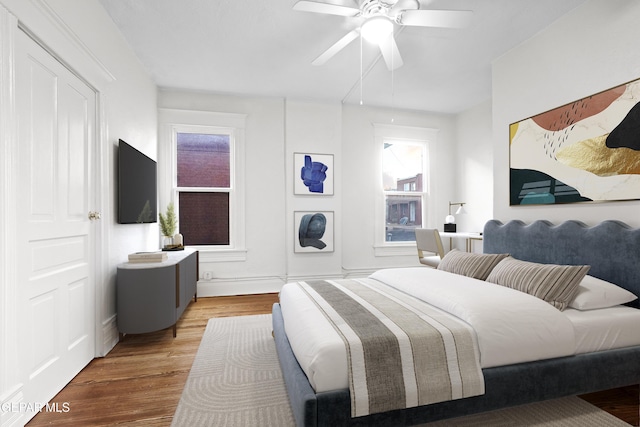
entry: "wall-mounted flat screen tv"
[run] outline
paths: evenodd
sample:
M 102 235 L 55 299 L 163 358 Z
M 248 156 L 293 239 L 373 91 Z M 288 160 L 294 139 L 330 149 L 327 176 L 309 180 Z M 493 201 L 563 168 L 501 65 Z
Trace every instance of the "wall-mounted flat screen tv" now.
M 156 162 L 124 141 L 119 139 L 118 160 L 118 222 L 122 224 L 141 223 L 157 223 L 157 166 Z

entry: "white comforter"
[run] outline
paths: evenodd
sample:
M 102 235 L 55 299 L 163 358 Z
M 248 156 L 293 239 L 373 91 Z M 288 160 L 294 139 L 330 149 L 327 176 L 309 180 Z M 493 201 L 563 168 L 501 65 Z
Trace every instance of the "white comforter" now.
M 564 314 L 542 300 L 521 292 L 479 280 L 424 267 L 416 268 L 389 269 L 376 272 L 370 277 L 400 290 L 411 294 L 469 323 L 475 330 L 480 351 L 481 365 L 484 368 L 571 355 L 576 351 L 573 323 Z M 308 298 L 295 282 L 284 285 L 280 295 L 280 300 L 285 327 L 293 352 L 316 392 L 348 388 L 347 377 L 347 357 L 343 341 L 323 315 Z

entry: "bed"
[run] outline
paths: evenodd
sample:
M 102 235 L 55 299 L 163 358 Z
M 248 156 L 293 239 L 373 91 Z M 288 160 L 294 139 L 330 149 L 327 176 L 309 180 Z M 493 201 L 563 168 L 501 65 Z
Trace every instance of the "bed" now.
M 331 385 L 324 386 L 322 391 L 315 391 L 307 375 L 295 355 L 286 332 L 282 306 L 276 303 L 273 308 L 273 327 L 277 351 L 296 423 L 301 426 L 379 425 L 412 425 L 548 399 L 597 391 L 640 383 L 640 338 L 634 330 L 612 334 L 627 337 L 616 343 L 610 343 L 610 335 L 591 338 L 586 333 L 593 324 L 586 321 L 584 312 L 570 307 L 563 311 L 575 326 L 576 342 L 572 351 L 545 358 L 505 364 L 501 361 L 488 361 L 482 368 L 484 387 L 483 393 L 470 397 L 352 417 L 352 398 L 348 387 L 333 389 Z M 636 295 L 640 295 L 640 265 L 637 261 L 640 253 L 640 229 L 633 229 L 618 221 L 606 221 L 591 227 L 577 221 L 567 221 L 557 226 L 542 220 L 528 225 L 516 220 L 506 224 L 493 220 L 484 225 L 484 254 L 508 254 L 514 259 L 536 263 L 580 266 L 589 266 L 587 275 L 614 283 Z M 607 321 L 618 317 L 616 309 L 640 322 L 638 301 L 634 300 L 622 306 L 585 311 L 594 312 Z M 374 278 L 394 277 L 393 271 L 382 270 Z M 615 329 L 616 325 L 609 325 L 600 329 Z

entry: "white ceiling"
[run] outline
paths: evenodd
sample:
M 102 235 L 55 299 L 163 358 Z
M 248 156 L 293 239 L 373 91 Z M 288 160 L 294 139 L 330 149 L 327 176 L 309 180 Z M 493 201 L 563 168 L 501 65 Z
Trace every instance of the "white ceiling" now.
M 491 62 L 541 30 L 586 0 L 421 0 L 422 8 L 473 10 L 472 24 L 464 29 L 409 27 L 396 28 L 396 38 L 404 65 L 393 72 L 388 71 L 377 47 L 364 44 L 361 59 L 359 38 L 322 66 L 312 66 L 311 61 L 356 26 L 355 19 L 291 10 L 296 0 L 99 0 L 110 15 L 157 84 L 161 87 L 226 93 L 308 99 L 356 104 L 361 100 L 368 105 L 448 113 L 458 113 L 489 99 L 491 95 Z M 322 0 L 357 7 L 357 0 Z M 361 86 L 361 62 L 364 75 Z M 545 58 L 531 58 L 537 62 Z

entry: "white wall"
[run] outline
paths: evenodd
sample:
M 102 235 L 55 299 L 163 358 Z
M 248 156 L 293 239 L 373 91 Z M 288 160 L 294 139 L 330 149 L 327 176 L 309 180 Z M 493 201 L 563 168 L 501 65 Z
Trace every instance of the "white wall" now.
M 458 160 L 456 167 L 457 190 L 453 201 L 465 202 L 465 209 L 467 214 L 455 216 L 460 231 L 482 232 L 485 222 L 493 218 L 493 145 L 492 116 L 492 104 L 490 99 L 483 103 L 462 113 L 457 116 L 457 133 L 456 156 Z M 474 246 L 474 250 L 479 248 L 479 244 Z
M 239 293 L 249 293 L 272 292 L 285 283 L 287 274 L 287 242 L 284 237 L 289 234 L 286 228 L 287 204 L 285 157 L 285 101 L 280 98 L 258 98 L 163 89 L 158 92 L 158 108 L 242 114 L 246 115 L 245 140 L 245 162 L 246 170 L 245 183 L 246 229 L 246 260 L 226 262 L 201 262 L 200 272 L 199 295 L 227 295 Z M 212 280 L 203 280 L 204 272 L 212 273 Z M 170 189 L 159 187 L 160 194 L 169 194 Z
M 374 219 L 377 201 L 380 197 L 381 180 L 380 173 L 381 164 L 380 148 L 375 145 L 373 124 L 381 124 L 438 129 L 437 139 L 430 152 L 433 181 L 430 186 L 432 193 L 430 198 L 433 208 L 432 215 L 427 218 L 426 226 L 442 228 L 448 209 L 448 202 L 455 191 L 455 170 L 457 161 L 455 157 L 456 133 L 454 116 L 349 105 L 345 105 L 343 109 L 341 158 L 342 164 L 342 232 L 343 268 L 346 275 L 357 274 L 385 267 L 392 267 L 418 265 L 416 253 L 412 247 L 405 255 L 395 256 L 375 256 L 374 249 L 376 228 Z
M 640 57 L 638 53 L 640 2 L 633 0 L 591 0 L 560 19 L 543 31 L 503 56 L 493 64 L 494 187 L 494 216 L 504 222 L 511 219 L 520 219 L 528 222 L 538 219 L 547 219 L 555 223 L 568 219 L 576 219 L 591 225 L 607 219 L 617 219 L 634 226 L 640 226 L 639 201 L 575 204 L 548 206 L 509 207 L 509 124 L 630 81 L 640 78 Z
M 343 140 L 341 130 L 342 105 L 338 103 L 323 103 L 304 100 L 295 100 L 287 99 L 286 104 L 285 166 L 285 185 L 279 190 L 284 192 L 286 201 L 285 223 L 285 246 L 287 250 L 287 272 L 288 280 L 319 277 L 340 277 L 343 252 L 342 243 L 344 238 L 341 221 L 346 212 L 342 209 L 341 197 L 344 186 L 342 165 L 344 164 L 340 151 Z M 294 153 L 332 154 L 334 163 L 334 190 L 333 195 L 318 196 L 314 195 L 294 195 L 293 182 L 299 177 L 300 171 L 294 169 Z M 333 212 L 334 220 L 334 252 L 294 253 L 294 240 L 298 237 L 294 217 L 295 211 L 324 211 Z
M 361 275 L 386 266 L 418 265 L 415 250 L 410 247 L 400 256 L 376 257 L 374 253 L 375 226 L 373 213 L 380 184 L 379 167 L 379 148 L 375 145 L 373 127 L 374 123 L 395 125 L 439 129 L 438 137 L 432 154 L 435 180 L 432 184 L 434 205 L 433 216 L 427 221 L 434 226 L 441 226 L 447 213 L 447 203 L 456 186 L 455 167 L 456 122 L 453 116 L 367 107 L 294 99 L 262 98 L 162 89 L 158 96 L 158 108 L 245 114 L 247 118 L 245 139 L 246 175 L 246 260 L 231 262 L 201 262 L 201 279 L 199 285 L 199 295 L 220 295 L 257 292 L 275 292 L 288 281 L 306 278 Z M 334 251 L 325 253 L 294 253 L 294 215 L 295 211 L 329 211 L 335 214 Z M 334 194 L 325 196 L 294 195 L 293 182 L 299 171 L 294 170 L 294 153 L 332 154 L 334 158 Z M 203 274 L 209 270 L 214 277 L 210 280 L 204 280 Z

